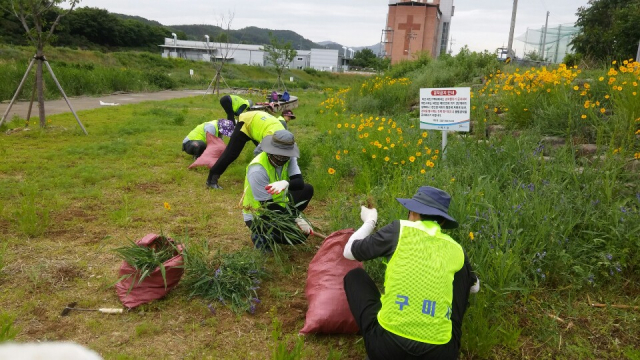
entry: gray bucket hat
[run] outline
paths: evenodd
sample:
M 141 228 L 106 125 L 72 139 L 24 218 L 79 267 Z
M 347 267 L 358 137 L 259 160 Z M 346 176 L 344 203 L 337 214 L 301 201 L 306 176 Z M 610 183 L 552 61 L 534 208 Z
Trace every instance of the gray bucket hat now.
M 292 157 L 298 158 L 300 153 L 297 145 L 295 142 L 294 135 L 290 132 L 286 130 L 278 130 L 272 135 L 265 136 L 260 144 L 263 151 L 269 154 Z
M 438 216 L 443 218 L 446 222 L 442 226 L 443 229 L 450 229 L 457 228 L 458 224 L 456 220 L 448 214 L 449 207 L 451 199 L 450 195 L 444 191 L 430 186 L 422 186 L 411 199 L 397 198 L 397 200 L 407 209 L 416 213 L 425 215 Z

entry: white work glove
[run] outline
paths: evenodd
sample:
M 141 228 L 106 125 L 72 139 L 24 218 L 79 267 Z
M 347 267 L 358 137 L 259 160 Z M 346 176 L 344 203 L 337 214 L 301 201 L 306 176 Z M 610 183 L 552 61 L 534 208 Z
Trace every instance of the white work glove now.
M 480 279 L 478 278 L 474 285 L 470 288 L 470 292 L 471 294 L 475 294 L 479 292 L 480 290 Z
M 300 217 L 296 217 L 295 221 L 297 225 L 305 235 L 313 235 L 313 230 L 310 224 L 304 219 Z
M 374 226 L 377 222 L 377 216 L 378 218 L 377 210 L 374 208 L 370 209 L 364 206 L 361 206 L 361 220 L 366 223 L 367 222 L 371 222 Z
M 289 185 L 288 181 L 284 180 L 280 180 L 280 181 L 275 182 L 265 186 L 265 190 L 271 195 L 278 194 L 287 189 Z

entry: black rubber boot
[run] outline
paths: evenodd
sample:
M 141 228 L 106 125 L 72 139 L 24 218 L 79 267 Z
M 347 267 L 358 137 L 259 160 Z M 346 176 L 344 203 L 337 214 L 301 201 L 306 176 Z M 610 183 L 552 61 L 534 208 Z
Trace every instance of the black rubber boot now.
M 219 184 L 218 186 L 219 175 L 216 175 L 209 177 L 206 182 L 206 184 L 207 188 L 212 189 L 217 189 L 221 190 L 222 188 Z

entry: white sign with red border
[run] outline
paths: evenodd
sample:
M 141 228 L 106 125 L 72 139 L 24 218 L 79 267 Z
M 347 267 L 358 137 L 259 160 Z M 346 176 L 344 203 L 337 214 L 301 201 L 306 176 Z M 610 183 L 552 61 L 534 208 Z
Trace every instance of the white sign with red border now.
M 469 87 L 458 87 L 456 88 L 424 88 L 420 89 L 420 129 L 435 130 L 466 132 L 470 132 L 470 101 L 471 99 Z

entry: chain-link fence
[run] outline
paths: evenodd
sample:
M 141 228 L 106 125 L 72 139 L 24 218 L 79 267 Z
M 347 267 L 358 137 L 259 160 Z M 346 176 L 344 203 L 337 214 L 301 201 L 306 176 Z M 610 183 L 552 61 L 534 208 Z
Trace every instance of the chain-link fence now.
M 562 62 L 566 54 L 573 53 L 570 43 L 573 37 L 581 30 L 572 24 L 562 24 L 555 27 L 547 27 L 546 35 L 544 26 L 538 29 L 528 28 L 525 34 L 520 35 L 515 39 L 525 43 L 524 55 L 535 51 L 545 62 L 558 63 Z

